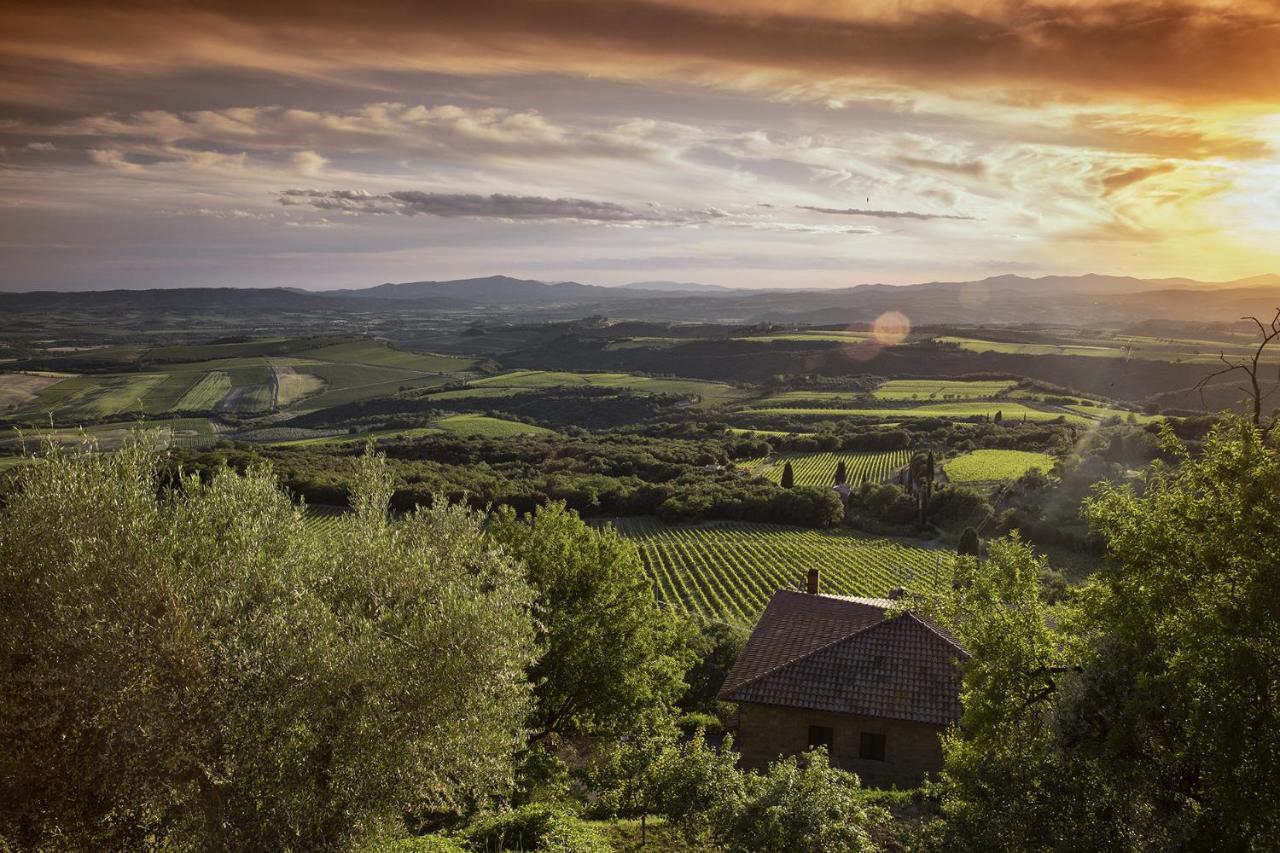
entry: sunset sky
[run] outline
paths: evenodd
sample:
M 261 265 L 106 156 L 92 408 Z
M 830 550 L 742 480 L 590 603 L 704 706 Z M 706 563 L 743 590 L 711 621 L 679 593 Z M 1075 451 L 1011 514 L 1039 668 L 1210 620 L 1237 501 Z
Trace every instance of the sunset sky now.
M 168 286 L 344 286 L 496 274 L 608 284 L 656 278 L 735 286 L 807 287 L 1087 272 L 1225 280 L 1280 270 L 1280 2 L 825 2 L 821 0 L 562 0 L 354 3 L 232 2 L 0 3 L 0 289 Z

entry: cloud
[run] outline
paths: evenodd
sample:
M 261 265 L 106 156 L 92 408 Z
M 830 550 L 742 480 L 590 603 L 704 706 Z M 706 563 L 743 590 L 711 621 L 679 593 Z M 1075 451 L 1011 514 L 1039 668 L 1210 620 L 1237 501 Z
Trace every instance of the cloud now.
M 957 161 L 939 160 L 908 156 L 900 156 L 895 158 L 895 162 L 901 165 L 952 174 L 957 174 L 972 177 L 982 177 L 987 171 L 987 164 L 980 160 L 967 160 Z
M 89 149 L 88 154 L 91 161 L 100 165 L 106 166 L 117 171 L 129 173 L 139 173 L 143 171 L 143 167 L 139 164 L 129 162 L 122 151 L 111 149 Z
M 806 210 L 824 214 L 862 216 L 877 218 L 923 220 L 952 220 L 977 221 L 975 217 L 962 215 L 926 213 L 910 211 L 902 211 L 848 208 L 833 208 L 805 205 L 798 205 L 797 209 Z
M 1157 175 L 1169 173 L 1176 169 L 1175 164 L 1163 163 L 1155 165 L 1112 170 L 1102 175 L 1100 179 L 1104 195 L 1109 195 L 1127 187 Z
M 279 193 L 279 201 L 286 206 L 303 205 L 318 209 L 358 214 L 401 215 L 428 215 L 449 218 L 495 219 L 513 221 L 552 221 L 590 224 L 684 224 L 721 218 L 726 214 L 714 209 L 695 211 L 670 210 L 654 205 L 644 208 L 635 208 L 615 203 L 573 198 L 555 198 L 494 193 L 490 195 L 400 191 L 377 194 L 359 190 L 288 189 Z
M 381 101 L 343 112 L 308 110 L 278 106 L 241 107 L 183 112 L 148 110 L 127 114 L 100 114 L 50 126 L 10 127 L 10 131 L 25 130 L 51 136 L 144 140 L 169 145 L 213 145 L 243 147 L 257 150 L 336 151 L 390 155 L 421 155 L 466 157 L 511 155 L 555 157 L 644 158 L 658 150 L 643 137 L 655 129 L 655 123 L 633 122 L 605 130 L 565 127 L 552 123 L 536 111 L 493 108 L 466 108 L 454 105 L 423 106 Z
M 732 5 L 708 0 L 469 0 L 465 3 L 354 5 L 336 0 L 289 0 L 268 4 L 235 0 L 207 3 L 142 0 L 124 5 L 71 0 L 55 6 L 18 5 L 7 10 L 0 52 L 23 63 L 55 62 L 148 74 L 175 68 L 249 68 L 304 77 L 374 69 L 511 73 L 535 70 L 634 77 L 646 74 L 684 79 L 702 73 L 742 82 L 741 70 L 750 67 L 757 83 L 770 71 L 802 78 L 890 79 L 915 84 L 1069 90 L 1078 94 L 1127 93 L 1183 101 L 1272 100 L 1280 73 L 1280 15 L 1270 0 L 1047 0 L 1029 3 L 977 0 L 962 8 L 945 0 L 836 4 L 823 0 L 795 0 L 779 5 L 752 0 Z

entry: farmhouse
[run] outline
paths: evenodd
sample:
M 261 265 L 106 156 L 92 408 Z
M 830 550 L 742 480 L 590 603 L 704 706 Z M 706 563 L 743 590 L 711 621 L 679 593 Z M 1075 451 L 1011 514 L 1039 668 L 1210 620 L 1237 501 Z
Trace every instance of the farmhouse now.
M 834 765 L 857 773 L 867 785 L 910 787 L 942 769 L 940 732 L 960 717 L 960 668 L 956 665 L 970 656 L 954 639 L 930 623 L 910 613 L 886 619 L 892 600 L 820 595 L 818 571 L 809 570 L 808 592 L 781 590 L 774 594 L 720 691 L 720 699 L 738 704 L 737 746 L 746 766 L 761 767 L 777 757 L 801 752 L 820 745 L 828 747 Z

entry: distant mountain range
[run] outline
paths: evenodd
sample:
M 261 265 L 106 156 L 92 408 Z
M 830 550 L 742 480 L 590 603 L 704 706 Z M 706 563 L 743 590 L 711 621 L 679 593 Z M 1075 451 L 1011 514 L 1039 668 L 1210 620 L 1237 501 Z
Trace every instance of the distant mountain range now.
M 295 288 L 206 288 L 0 294 L 0 312 L 31 315 L 43 312 L 105 309 L 165 312 L 213 312 L 233 314 L 273 311 L 320 312 L 403 310 L 492 310 L 527 319 L 559 319 L 603 314 L 614 318 L 674 322 L 724 322 L 865 323 L 890 310 L 904 313 L 914 325 L 1054 323 L 1110 326 L 1147 320 L 1234 321 L 1248 314 L 1270 317 L 1280 305 L 1280 276 L 1267 275 L 1216 284 L 1182 278 L 1148 279 L 1090 274 L 1031 278 L 1007 274 L 968 282 L 933 282 L 901 286 L 873 284 L 826 290 L 749 290 L 687 282 L 643 281 L 617 287 L 520 279 L 502 275 L 458 280 L 397 283 L 330 291 L 312 291 Z

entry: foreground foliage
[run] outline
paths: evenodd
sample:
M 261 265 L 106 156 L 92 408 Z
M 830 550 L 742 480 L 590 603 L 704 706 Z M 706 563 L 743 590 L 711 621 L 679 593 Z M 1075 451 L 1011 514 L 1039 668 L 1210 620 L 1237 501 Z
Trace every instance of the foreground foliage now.
M 518 563 L 485 538 L 479 516 L 449 505 L 413 513 L 392 528 L 385 517 L 391 486 L 379 459 L 365 458 L 355 478 L 354 513 L 327 530 L 308 527 L 264 467 L 179 480 L 157 501 L 158 455 L 134 443 L 117 453 L 56 453 L 25 467 L 0 520 L 0 765 L 0 837 L 19 847 L 202 849 L 212 840 L 230 849 L 321 849 L 339 847 L 408 811 L 463 805 L 509 783 L 513 753 L 522 742 L 529 694 L 523 673 L 535 655 L 528 613 L 532 597 Z
M 1090 522 L 1105 539 L 1112 562 L 1052 619 L 1033 591 L 1039 567 L 1025 545 L 995 542 L 984 564 L 961 560 L 956 593 L 940 610 L 974 655 L 965 679 L 965 716 L 958 731 L 946 739 L 944 801 L 947 822 L 940 835 L 946 849 L 1005 850 L 1265 850 L 1280 836 L 1280 573 L 1280 453 L 1254 425 L 1232 419 L 1214 428 L 1195 457 L 1168 435 L 1168 449 L 1181 460 L 1177 469 L 1155 468 L 1140 495 L 1130 486 L 1105 486 L 1085 510 Z

